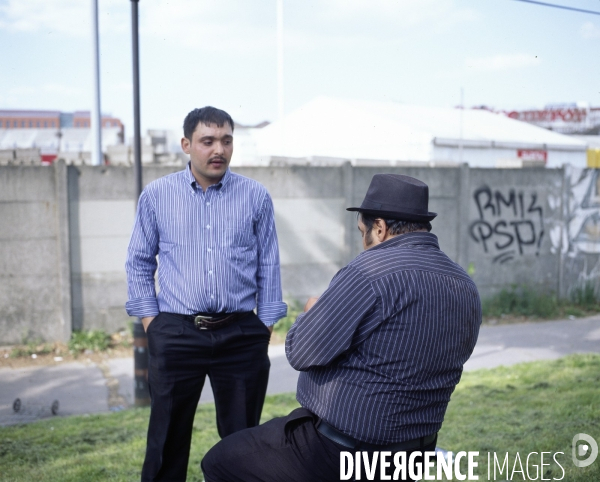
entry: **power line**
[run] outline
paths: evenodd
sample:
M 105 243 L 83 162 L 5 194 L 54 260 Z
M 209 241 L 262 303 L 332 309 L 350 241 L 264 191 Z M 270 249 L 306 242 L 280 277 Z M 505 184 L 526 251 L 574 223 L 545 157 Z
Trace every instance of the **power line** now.
M 548 3 L 531 0 L 514 0 L 517 1 L 551 7 L 568 10 L 592 14 L 596 15 L 600 15 L 600 11 L 594 11 L 575 8 L 566 6 Z

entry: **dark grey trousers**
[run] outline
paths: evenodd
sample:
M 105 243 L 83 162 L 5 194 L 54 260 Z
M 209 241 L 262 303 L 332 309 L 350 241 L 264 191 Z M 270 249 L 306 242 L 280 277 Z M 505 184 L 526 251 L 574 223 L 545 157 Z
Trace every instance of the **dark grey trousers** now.
M 316 429 L 317 417 L 303 407 L 295 410 L 285 417 L 276 418 L 256 427 L 240 431 L 221 440 L 206 455 L 201 463 L 206 482 L 331 482 L 340 480 L 340 452 L 345 451 L 353 451 L 326 438 Z M 416 449 L 422 452 L 435 450 L 435 442 Z M 380 481 L 378 468 L 374 480 Z M 363 471 L 361 480 L 367 480 Z M 407 459 L 412 451 L 406 451 Z
M 259 423 L 267 387 L 270 364 L 268 357 L 269 331 L 253 312 L 231 325 L 217 330 L 200 330 L 179 315 L 161 312 L 148 327 L 149 365 L 149 383 L 151 399 L 151 412 L 148 430 L 146 455 L 142 471 L 142 482 L 153 481 L 165 481 L 174 482 L 186 480 L 194 416 L 206 376 L 209 377 L 215 400 L 218 433 L 222 438 L 242 429 L 255 426 Z

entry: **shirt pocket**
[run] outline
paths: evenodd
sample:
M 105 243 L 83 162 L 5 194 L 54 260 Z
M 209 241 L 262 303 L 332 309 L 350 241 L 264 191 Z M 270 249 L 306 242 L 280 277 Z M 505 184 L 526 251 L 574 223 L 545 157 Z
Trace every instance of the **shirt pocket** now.
M 163 240 L 159 241 L 159 254 L 167 255 L 175 249 L 177 245 L 177 244 L 173 242 L 161 241 Z
M 251 248 L 255 245 L 256 241 L 254 234 L 252 231 L 236 228 L 226 228 L 225 230 L 223 239 L 225 247 L 242 248 Z
M 229 259 L 235 263 L 241 263 L 237 266 L 245 266 L 255 261 L 257 252 L 256 239 L 253 232 L 239 229 L 228 228 L 224 230 L 223 236 L 222 253 Z

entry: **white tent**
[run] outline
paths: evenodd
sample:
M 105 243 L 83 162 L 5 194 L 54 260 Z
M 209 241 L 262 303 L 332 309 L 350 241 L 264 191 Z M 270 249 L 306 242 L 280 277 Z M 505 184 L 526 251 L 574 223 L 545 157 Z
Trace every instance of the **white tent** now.
M 259 158 L 264 164 L 274 157 L 317 159 L 322 158 L 339 158 L 351 160 L 355 164 L 379 162 L 390 164 L 408 161 L 428 163 L 465 162 L 474 167 L 519 167 L 524 160 L 545 160 L 547 167 L 559 167 L 564 164 L 586 167 L 586 142 L 484 110 L 475 110 L 413 106 L 396 103 L 372 102 L 319 97 L 289 114 L 281 121 L 275 122 L 254 133 Z
M 0 129 L 0 149 L 31 148 L 39 148 L 43 151 L 51 151 L 56 152 L 59 148 L 59 141 L 61 152 L 89 152 L 91 149 L 91 130 L 88 128 L 72 128 L 52 129 L 48 128 L 44 129 L 38 128 L 12 128 L 8 129 Z M 105 152 L 108 146 L 123 144 L 119 136 L 121 131 L 120 127 L 106 127 L 102 129 L 102 148 Z

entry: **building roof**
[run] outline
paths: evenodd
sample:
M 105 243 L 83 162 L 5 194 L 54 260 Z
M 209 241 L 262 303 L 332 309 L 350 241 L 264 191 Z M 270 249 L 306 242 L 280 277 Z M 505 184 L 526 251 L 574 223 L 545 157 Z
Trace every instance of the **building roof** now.
M 584 142 L 588 145 L 589 148 L 594 149 L 600 149 L 600 135 L 572 135 L 572 137 L 576 138 Z
M 60 111 L 46 110 L 0 110 L 0 117 L 26 118 L 34 117 L 45 118 L 55 118 L 59 116 L 61 112 Z
M 283 120 L 273 123 L 256 132 L 257 148 L 260 156 L 315 157 L 331 157 L 351 159 L 399 160 L 428 161 L 432 160 L 434 146 L 494 148 L 499 147 L 521 149 L 552 149 L 568 151 L 584 151 L 587 145 L 580 140 L 557 133 L 484 110 L 474 110 L 416 106 L 390 102 L 374 102 L 324 97 L 319 97 L 287 115 Z

